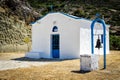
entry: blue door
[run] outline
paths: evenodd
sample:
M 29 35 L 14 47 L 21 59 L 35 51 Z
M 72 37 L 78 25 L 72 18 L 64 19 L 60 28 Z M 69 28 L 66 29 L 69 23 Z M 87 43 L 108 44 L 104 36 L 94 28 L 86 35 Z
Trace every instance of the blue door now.
M 52 35 L 52 57 L 55 58 L 59 58 L 59 35 L 58 34 L 56 35 Z

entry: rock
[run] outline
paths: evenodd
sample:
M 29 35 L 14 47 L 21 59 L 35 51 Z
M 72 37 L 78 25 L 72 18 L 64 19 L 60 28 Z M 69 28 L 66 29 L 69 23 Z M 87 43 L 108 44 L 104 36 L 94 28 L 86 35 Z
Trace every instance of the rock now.
M 27 1 L 28 0 L 0 0 L 0 25 L 1 23 L 0 28 L 0 45 L 3 45 L 0 48 L 0 49 L 2 52 L 17 51 L 15 50 L 16 48 L 19 52 L 19 50 L 24 50 L 20 48 L 24 48 L 21 46 L 25 46 L 26 52 L 27 50 L 26 45 L 23 40 L 25 36 L 27 36 L 31 38 L 30 35 L 31 37 L 31 26 L 27 25 L 28 24 L 29 24 L 36 18 L 40 16 L 39 13 L 32 8 Z M 14 46 L 15 44 L 16 46 L 15 48 Z M 12 48 L 11 45 L 13 45 L 13 46 Z M 17 46 L 18 45 L 20 46 Z

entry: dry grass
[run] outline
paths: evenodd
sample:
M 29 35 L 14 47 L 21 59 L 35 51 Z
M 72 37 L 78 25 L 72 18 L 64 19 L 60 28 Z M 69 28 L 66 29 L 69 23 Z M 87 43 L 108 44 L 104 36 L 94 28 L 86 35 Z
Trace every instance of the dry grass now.
M 16 52 L 12 53 L 0 53 L 0 60 L 8 60 L 16 58 L 23 57 L 25 54 L 25 52 Z
M 80 63 L 79 59 L 71 60 L 67 60 L 56 62 L 46 65 L 38 67 L 24 68 L 19 69 L 11 70 L 0 71 L 0 80 L 120 80 L 120 51 L 111 51 L 111 54 L 108 54 L 107 57 L 107 68 L 106 70 L 102 70 L 101 68 L 103 67 L 103 59 L 101 55 L 100 59 L 100 63 L 99 61 L 100 67 L 100 68 L 99 70 L 86 73 L 81 73 L 79 72 L 80 68 Z

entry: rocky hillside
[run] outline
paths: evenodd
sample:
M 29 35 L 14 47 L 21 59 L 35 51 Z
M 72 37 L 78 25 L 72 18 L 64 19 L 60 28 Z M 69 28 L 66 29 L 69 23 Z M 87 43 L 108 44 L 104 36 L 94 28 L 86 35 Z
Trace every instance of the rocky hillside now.
M 63 12 L 67 13 L 81 17 L 87 18 L 89 19 L 93 19 L 95 18 L 95 14 L 98 13 L 102 16 L 100 17 L 104 19 L 106 23 L 111 25 L 110 30 L 110 49 L 119 50 L 120 50 L 120 0 L 28 0 L 28 1 L 32 7 L 36 8 L 41 14 L 42 15 L 44 15 L 51 11 L 55 12 L 59 11 L 57 12 Z M 53 8 L 50 8 L 51 7 Z
M 40 16 L 39 13 L 34 10 L 29 4 L 29 3 L 24 0 L 0 0 L 0 52 L 15 51 L 23 51 L 27 50 L 27 46 L 24 40 L 27 37 L 31 38 L 31 28 L 29 24 Z
M 118 0 L 0 0 L 0 52 L 15 51 L 25 51 L 27 50 L 27 46 L 24 40 L 27 37 L 31 39 L 31 30 L 30 23 L 38 19 L 38 18 L 43 16 L 49 12 L 53 11 L 56 12 L 63 12 L 67 13 L 81 17 L 84 17 L 90 19 L 94 19 L 96 13 L 100 13 L 101 14 L 101 18 L 104 18 L 106 22 L 106 23 L 111 25 L 110 31 L 111 35 L 116 35 L 120 36 L 120 1 Z M 52 9 L 50 8 L 51 6 L 52 4 Z
M 51 4 L 53 7 L 53 11 L 55 12 L 60 11 L 58 12 L 63 12 L 67 13 L 81 17 L 87 18 L 89 19 L 93 19 L 95 18 L 95 14 L 98 13 L 100 13 L 102 17 L 102 19 L 103 17 L 106 23 L 111 25 L 111 30 L 114 30 L 110 32 L 112 33 L 110 34 L 114 33 L 112 34 L 119 34 L 120 36 L 119 30 L 120 32 L 120 0 L 28 0 L 28 1 L 32 7 L 36 8 L 41 14 L 42 15 L 44 15 L 51 11 Z

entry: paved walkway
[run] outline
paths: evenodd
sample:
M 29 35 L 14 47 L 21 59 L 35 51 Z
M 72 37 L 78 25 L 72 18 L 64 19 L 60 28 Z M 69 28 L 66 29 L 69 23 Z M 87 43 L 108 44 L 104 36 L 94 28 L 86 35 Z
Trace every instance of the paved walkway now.
M 0 70 L 6 70 L 11 69 L 22 68 L 34 66 L 39 66 L 49 64 L 51 62 L 46 62 L 32 61 L 23 61 L 9 60 L 0 60 Z

